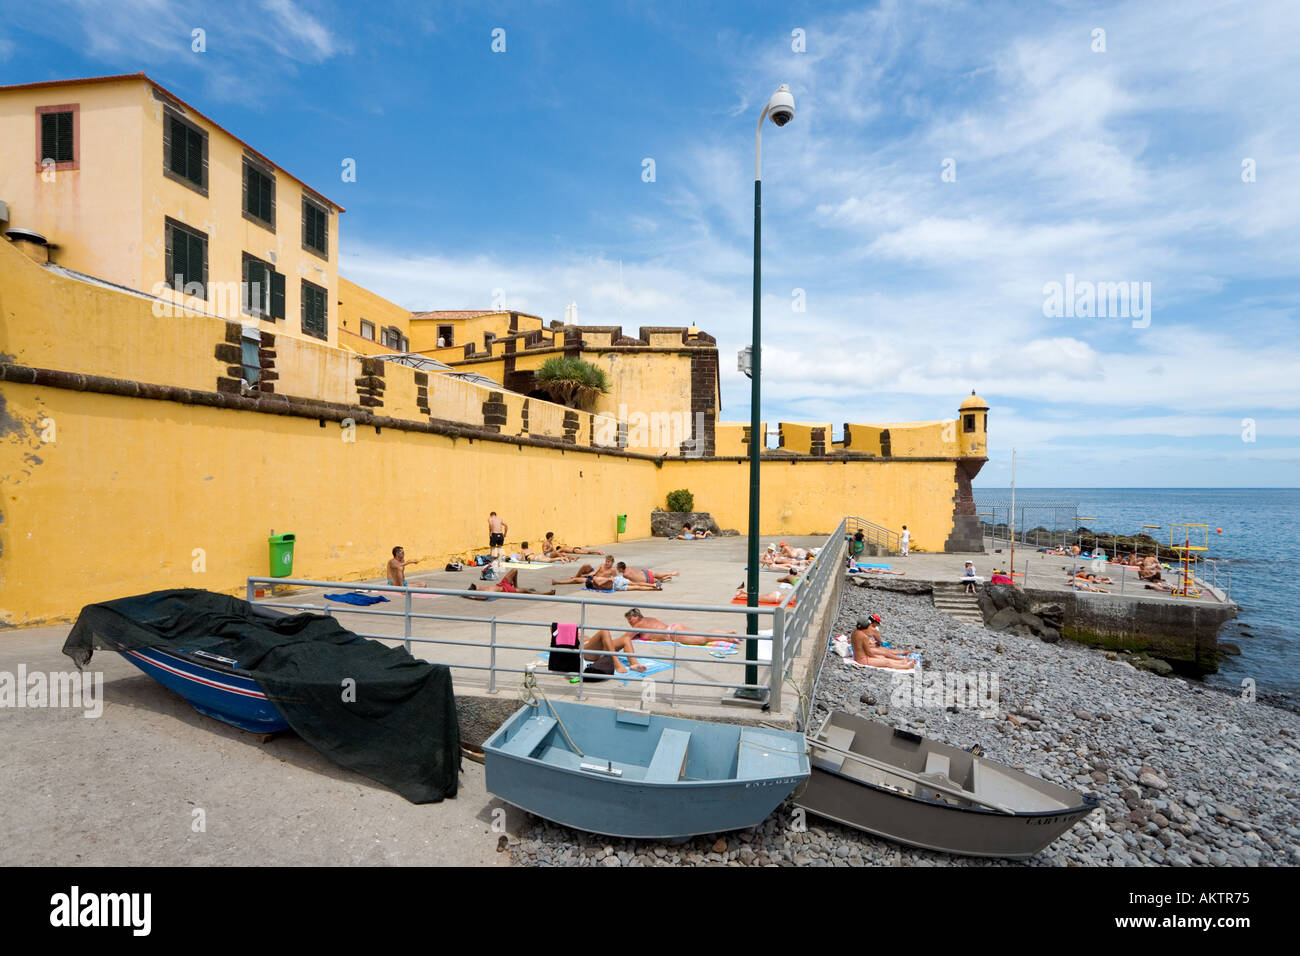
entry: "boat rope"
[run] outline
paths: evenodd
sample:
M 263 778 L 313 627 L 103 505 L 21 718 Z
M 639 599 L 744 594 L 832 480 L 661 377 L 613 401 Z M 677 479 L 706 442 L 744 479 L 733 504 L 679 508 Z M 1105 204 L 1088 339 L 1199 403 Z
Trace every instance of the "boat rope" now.
M 537 708 L 540 700 L 545 702 L 572 750 L 580 757 L 586 757 L 585 753 L 578 747 L 569 734 L 562 719 L 545 693 L 537 683 L 535 674 L 530 668 L 521 681 L 519 696 L 522 702 L 529 707 Z

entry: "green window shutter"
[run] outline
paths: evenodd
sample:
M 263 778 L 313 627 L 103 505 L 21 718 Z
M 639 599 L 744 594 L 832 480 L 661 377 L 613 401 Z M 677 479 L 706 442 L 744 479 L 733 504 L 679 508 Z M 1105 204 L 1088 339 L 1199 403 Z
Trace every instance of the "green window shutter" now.
M 173 126 L 172 118 L 165 114 L 163 125 L 164 167 L 165 170 L 171 170 L 172 168 L 173 138 L 172 134 Z
M 245 212 L 253 213 L 252 194 L 252 175 L 253 171 L 251 166 L 246 161 L 243 167 L 242 207 Z
M 57 126 L 55 114 L 46 113 L 41 115 L 41 132 L 42 138 L 41 157 L 42 161 L 54 158 L 57 150 Z
M 170 225 L 166 225 L 166 230 L 165 281 L 169 287 L 173 285 L 175 273 L 175 231 Z
M 201 137 L 193 129 L 187 129 L 186 154 L 186 171 L 184 175 L 197 185 L 202 186 L 206 183 L 204 173 L 206 167 L 204 144 Z
M 264 311 L 264 304 L 268 295 L 267 266 L 258 260 L 248 258 L 244 259 L 244 281 L 245 285 L 244 302 L 245 311 L 257 315 L 262 315 Z
M 168 284 L 178 291 L 183 291 L 184 277 L 188 270 L 188 244 L 185 234 L 180 230 L 173 226 L 169 230 L 169 237 L 168 246 L 171 252 L 170 262 L 167 279 Z
M 73 112 L 57 113 L 58 146 L 59 154 L 56 158 L 60 161 L 70 162 L 74 160 L 73 123 Z
M 69 112 L 47 113 L 41 114 L 41 161 L 52 159 L 57 163 L 74 161 L 73 126 L 73 113 Z
M 169 118 L 170 137 L 168 153 L 170 171 L 181 176 L 186 176 L 186 135 L 187 129 L 181 121 L 173 116 Z
M 273 319 L 286 319 L 286 309 L 285 278 L 284 274 L 274 271 L 270 274 L 271 286 L 271 315 Z

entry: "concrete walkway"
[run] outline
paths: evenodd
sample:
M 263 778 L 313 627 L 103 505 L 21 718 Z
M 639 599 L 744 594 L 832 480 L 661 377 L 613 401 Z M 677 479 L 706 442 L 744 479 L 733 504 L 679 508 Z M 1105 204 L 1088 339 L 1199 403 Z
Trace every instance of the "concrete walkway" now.
M 363 776 L 337 767 L 291 732 L 266 742 L 199 713 L 116 654 L 97 652 L 87 671 L 103 673 L 103 711 L 99 718 L 86 718 L 81 709 L 0 709 L 0 865 L 183 866 L 240 865 L 506 865 L 508 854 L 497 852 L 496 818 L 513 834 L 524 816 L 486 793 L 482 766 L 466 760 L 457 799 L 418 806 Z M 0 671 L 75 671 L 60 649 L 68 629 L 64 625 L 6 633 L 0 640 Z
M 466 760 L 457 799 L 417 806 L 369 779 L 334 765 L 290 732 L 266 742 L 199 713 L 116 654 L 97 652 L 87 671 L 103 673 L 103 715 L 88 719 L 80 709 L 0 708 L 0 865 L 506 865 L 509 855 L 497 851 L 501 824 L 512 837 L 525 816 L 485 792 L 483 766 Z M 611 546 L 618 558 L 640 567 L 684 571 L 662 594 L 645 594 L 661 603 L 726 603 L 743 577 L 745 539 L 734 537 L 702 542 L 634 541 Z M 61 652 L 68 625 L 5 632 L 0 638 L 0 672 L 68 672 L 76 669 Z M 484 603 L 447 596 L 425 602 L 443 614 L 496 616 L 514 621 L 555 619 L 536 601 L 520 606 L 506 600 Z M 588 619 L 618 626 L 626 597 L 579 592 L 593 599 Z M 716 662 L 700 649 L 677 649 L 702 661 L 679 665 L 678 671 L 717 678 Z M 478 575 L 441 572 L 413 575 L 417 582 L 463 587 Z M 516 656 L 532 661 L 549 640 L 542 628 L 512 627 L 514 640 L 527 630 L 531 649 Z M 665 614 L 661 616 L 700 627 L 721 627 L 718 614 Z M 512 710 L 517 677 L 505 674 L 499 696 L 504 707 Z M 550 579 L 550 571 L 521 571 L 521 584 L 540 587 Z M 327 606 L 318 592 L 298 592 L 285 600 Z M 422 656 L 447 658 L 449 645 L 417 645 Z M 443 638 L 473 625 L 440 626 Z M 474 680 L 457 670 L 457 693 Z M 743 630 L 743 614 L 726 625 Z M 790 543 L 820 544 L 822 539 L 803 538 Z M 389 617 L 378 628 L 401 628 Z M 344 614 L 344 624 L 353 625 L 360 616 Z M 634 683 L 623 693 L 640 694 Z M 723 712 L 737 720 L 745 713 Z

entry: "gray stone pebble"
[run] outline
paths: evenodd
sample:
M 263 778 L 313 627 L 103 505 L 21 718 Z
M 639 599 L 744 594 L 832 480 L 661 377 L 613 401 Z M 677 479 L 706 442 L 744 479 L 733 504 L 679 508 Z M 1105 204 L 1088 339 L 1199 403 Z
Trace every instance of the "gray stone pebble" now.
M 984 717 L 978 709 L 916 706 L 910 696 L 893 697 L 893 673 L 849 668 L 828 654 L 819 681 L 808 725 L 816 727 L 832 709 L 859 713 L 964 749 L 978 742 L 989 758 L 1101 798 L 1101 809 L 1027 862 L 956 857 L 901 846 L 809 816 L 806 832 L 795 832 L 793 806 L 787 802 L 752 831 L 696 838 L 677 845 L 640 841 L 609 841 L 533 818 L 509 849 L 516 866 L 1086 866 L 1109 865 L 1221 866 L 1300 864 L 1300 716 L 1261 701 L 1247 702 L 1196 683 L 1165 678 L 1108 658 L 1105 652 L 1064 641 L 1051 644 L 958 622 L 932 607 L 930 598 L 846 585 L 832 633 L 848 630 L 860 614 L 880 613 L 885 640 L 922 648 L 929 674 L 947 670 L 997 676 L 999 695 L 996 712 Z

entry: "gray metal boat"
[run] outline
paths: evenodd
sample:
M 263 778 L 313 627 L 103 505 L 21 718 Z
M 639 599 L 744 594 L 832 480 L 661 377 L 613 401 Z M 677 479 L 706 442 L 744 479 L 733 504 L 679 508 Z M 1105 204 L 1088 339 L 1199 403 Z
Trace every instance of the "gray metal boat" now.
M 567 702 L 548 702 L 523 706 L 484 743 L 487 790 L 509 803 L 554 822 L 601 835 L 631 838 L 677 839 L 757 826 L 810 774 L 803 734 L 695 720 Z
M 1014 858 L 1029 857 L 1042 850 L 1100 804 L 1094 795 L 1076 792 L 978 756 L 881 723 L 841 712 L 833 712 L 808 740 L 812 770 L 807 786 L 793 801 L 808 812 L 898 842 L 922 848 L 963 855 Z

